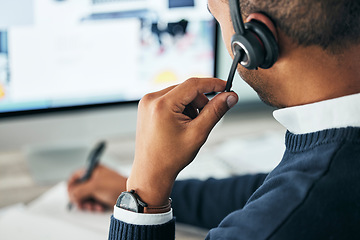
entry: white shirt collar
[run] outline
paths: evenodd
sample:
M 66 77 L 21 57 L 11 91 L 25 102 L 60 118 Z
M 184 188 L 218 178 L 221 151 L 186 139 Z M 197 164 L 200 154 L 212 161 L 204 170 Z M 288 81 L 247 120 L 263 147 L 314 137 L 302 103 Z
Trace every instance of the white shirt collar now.
M 274 118 L 292 133 L 297 134 L 304 134 L 323 130 L 327 129 L 349 127 L 360 127 L 360 93 L 352 95 L 350 95 L 338 98 L 332 99 L 310 104 L 276 110 L 273 113 Z

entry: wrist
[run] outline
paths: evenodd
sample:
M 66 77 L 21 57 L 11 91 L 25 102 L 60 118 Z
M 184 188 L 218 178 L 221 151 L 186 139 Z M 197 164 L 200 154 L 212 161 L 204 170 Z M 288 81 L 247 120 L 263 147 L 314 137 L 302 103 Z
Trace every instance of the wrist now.
M 171 193 L 172 185 L 167 187 L 166 188 L 164 184 L 154 184 L 148 183 L 144 184 L 136 182 L 136 183 L 131 182 L 131 179 L 129 178 L 127 186 L 127 191 L 131 191 L 134 190 L 141 199 L 144 202 L 149 206 L 154 207 L 167 205 L 169 202 L 169 198 Z
M 175 178 L 168 178 L 163 174 L 151 174 L 151 172 L 146 170 L 143 172 L 138 172 L 134 168 L 130 175 L 127 181 L 127 185 L 126 187 L 127 191 L 134 190 L 142 200 L 150 206 L 154 206 L 154 207 L 167 205 L 169 203 L 169 199 Z

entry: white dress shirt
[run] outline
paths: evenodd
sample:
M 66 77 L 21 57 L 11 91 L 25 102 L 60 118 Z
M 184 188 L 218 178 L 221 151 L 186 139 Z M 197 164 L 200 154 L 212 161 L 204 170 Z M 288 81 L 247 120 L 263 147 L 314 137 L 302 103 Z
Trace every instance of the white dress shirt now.
M 320 131 L 327 129 L 347 127 L 360 127 L 360 93 L 343 97 L 323 101 L 305 105 L 286 108 L 274 111 L 273 116 L 279 122 L 293 134 L 303 134 Z
M 305 105 L 286 108 L 274 111 L 273 115 L 275 119 L 291 132 L 295 134 L 304 134 L 333 128 L 350 127 L 360 127 L 360 93 L 352 95 Z M 166 213 L 160 214 L 143 214 L 131 212 L 114 206 L 114 217 L 117 219 L 129 224 L 142 225 L 158 225 L 163 224 L 169 221 L 173 218 L 172 210 Z
M 173 217 L 172 209 L 168 212 L 167 213 L 155 214 L 151 214 L 137 213 L 133 212 L 120 208 L 115 205 L 113 214 L 114 218 L 127 223 L 129 224 L 138 225 L 160 225 L 170 221 Z

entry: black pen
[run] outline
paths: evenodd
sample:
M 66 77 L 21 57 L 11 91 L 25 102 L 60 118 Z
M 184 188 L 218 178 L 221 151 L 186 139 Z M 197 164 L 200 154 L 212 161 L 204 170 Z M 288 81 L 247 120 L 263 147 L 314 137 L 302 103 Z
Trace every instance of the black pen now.
M 106 142 L 104 141 L 100 141 L 96 146 L 90 153 L 88 158 L 86 171 L 84 175 L 80 178 L 75 181 L 76 184 L 84 182 L 90 179 L 91 176 L 94 170 L 98 165 L 100 161 L 100 158 L 106 146 Z M 70 201 L 68 204 L 68 209 L 71 210 L 72 208 L 72 204 Z

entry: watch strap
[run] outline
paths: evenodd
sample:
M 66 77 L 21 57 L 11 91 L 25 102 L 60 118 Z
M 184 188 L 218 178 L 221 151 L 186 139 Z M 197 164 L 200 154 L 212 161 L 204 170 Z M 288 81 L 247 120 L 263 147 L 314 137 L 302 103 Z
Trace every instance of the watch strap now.
M 173 199 L 169 198 L 168 203 L 166 205 L 160 206 L 150 206 L 144 207 L 144 213 L 154 213 L 152 214 L 162 212 L 166 213 L 164 212 L 169 212 L 171 210 L 171 206 L 172 200 Z

